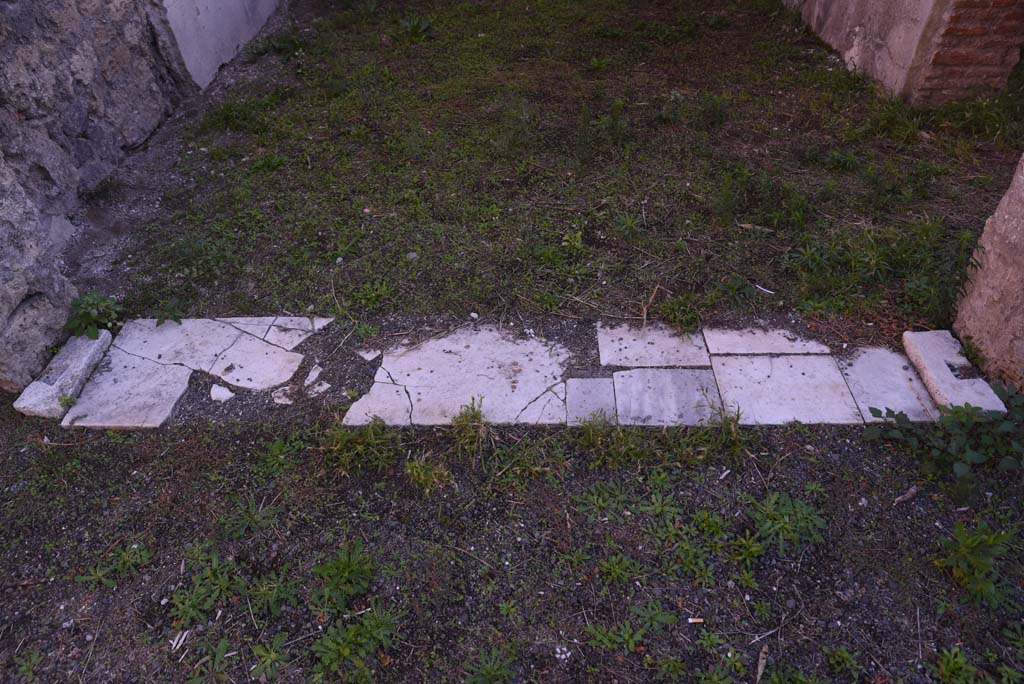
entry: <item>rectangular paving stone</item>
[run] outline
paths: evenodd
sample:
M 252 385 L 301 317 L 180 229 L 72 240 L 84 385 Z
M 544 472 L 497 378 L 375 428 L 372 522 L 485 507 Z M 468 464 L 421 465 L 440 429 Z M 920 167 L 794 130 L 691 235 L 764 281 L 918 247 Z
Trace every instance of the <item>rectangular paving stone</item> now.
M 830 354 L 830 349 L 825 345 L 815 341 L 803 339 L 790 331 L 782 329 L 771 329 L 767 330 L 752 328 L 738 330 L 724 329 L 704 329 L 704 336 L 709 353 L 713 355 L 720 354 Z
M 47 418 L 61 418 L 67 410 L 65 401 L 76 397 L 110 345 L 112 337 L 108 330 L 100 330 L 95 341 L 84 336 L 72 336 L 48 365 L 42 375 L 28 386 L 13 404 L 14 408 L 22 414 Z
M 614 383 L 613 378 L 570 378 L 566 382 L 567 421 L 569 425 L 577 425 L 598 417 L 612 424 L 617 423 Z
M 136 356 L 111 347 L 96 371 L 86 384 L 78 399 L 65 416 L 61 426 L 66 428 L 81 427 L 104 429 L 158 428 L 171 416 L 179 400 L 187 389 L 191 370 L 183 365 L 166 365 Z
M 983 378 L 957 378 L 952 369 L 971 369 L 971 364 L 963 354 L 960 342 L 948 331 L 941 331 L 907 332 L 903 334 L 904 349 L 931 395 L 935 403 L 941 406 L 962 406 L 968 404 L 984 410 L 1006 412 L 1006 407 Z
M 626 325 L 607 327 L 599 323 L 597 329 L 600 360 L 601 364 L 607 366 L 642 367 L 710 367 L 710 362 L 703 338 L 699 333 L 681 336 L 674 331 L 664 326 L 652 324 L 642 328 L 636 328 Z
M 767 425 L 793 423 L 855 424 L 862 422 L 860 412 L 834 359 L 825 355 L 758 355 L 754 356 L 712 356 L 712 365 L 726 412 L 733 413 L 739 409 L 741 423 Z
M 881 348 L 865 348 L 855 351 L 851 358 L 838 362 L 865 422 L 884 422 L 884 417 L 875 418 L 870 412 L 871 407 L 879 409 L 884 414 L 886 409 L 904 413 L 911 421 L 935 421 L 939 416 L 938 410 L 909 360 L 903 355 Z
M 637 369 L 617 372 L 613 376 L 618 422 L 624 425 L 677 426 L 696 425 L 711 422 L 720 414 L 721 401 L 712 371 L 708 369 Z

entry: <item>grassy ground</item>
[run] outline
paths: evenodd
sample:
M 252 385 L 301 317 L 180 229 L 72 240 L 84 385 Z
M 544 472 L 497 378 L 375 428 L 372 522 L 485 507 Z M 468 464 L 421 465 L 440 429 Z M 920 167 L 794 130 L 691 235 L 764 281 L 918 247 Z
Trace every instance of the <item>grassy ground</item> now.
M 493 429 L 465 416 L 458 426 L 428 430 L 339 430 L 336 417 L 320 404 L 238 420 L 186 410 L 171 428 L 149 433 L 77 433 L 19 416 L 0 400 L 0 682 L 687 682 L 1020 684 L 1024 655 L 1021 481 L 987 466 L 953 465 L 947 455 L 1001 463 L 1024 443 L 1024 403 L 999 432 L 962 414 L 937 430 L 897 443 L 865 441 L 863 428 L 615 430 L 596 424 L 576 430 Z M 802 311 L 833 323 L 880 322 L 893 331 L 945 320 L 972 241 L 1003 191 L 1022 146 L 1019 83 L 1005 97 L 922 114 L 882 98 L 770 2 L 569 2 L 359 4 L 297 1 L 291 29 L 254 47 L 201 117 L 171 136 L 167 161 L 187 182 L 170 190 L 126 269 L 129 314 L 339 313 L 368 335 L 391 316 L 574 317 L 653 315 L 685 328 L 710 317 Z M 953 482 L 953 467 L 980 471 L 969 491 Z M 208 379 L 193 378 L 192 399 L 208 391 Z
M 1022 146 L 1023 81 L 1002 97 L 924 114 L 882 97 L 867 80 L 848 73 L 835 56 L 773 2 L 646 2 L 541 0 L 480 3 L 299 2 L 291 29 L 254 47 L 232 86 L 222 90 L 176 150 L 187 184 L 167 191 L 163 212 L 130 263 L 132 314 L 177 309 L 194 314 L 316 310 L 375 326 L 386 314 L 553 313 L 565 316 L 658 316 L 684 328 L 717 313 L 790 311 L 890 322 L 893 329 L 946 324 L 975 237 L 1005 189 Z
M 755 682 L 763 657 L 764 683 L 853 682 L 1020 683 L 1024 652 L 1020 607 L 1024 569 L 1020 538 L 989 538 L 994 533 L 1011 535 L 1022 519 L 1020 480 L 983 470 L 972 497 L 955 496 L 947 474 L 927 478 L 915 460 L 883 443 L 864 443 L 861 428 L 616 430 L 595 424 L 572 430 L 492 429 L 466 415 L 456 426 L 431 430 L 341 430 L 326 416 L 261 427 L 186 425 L 153 433 L 68 433 L 1 409 L 0 426 L 11 439 L 0 474 L 4 552 L 0 565 L 0 680 L 74 682 L 177 682 L 254 681 L 311 682 Z M 960 523 L 968 533 L 963 545 L 948 546 Z

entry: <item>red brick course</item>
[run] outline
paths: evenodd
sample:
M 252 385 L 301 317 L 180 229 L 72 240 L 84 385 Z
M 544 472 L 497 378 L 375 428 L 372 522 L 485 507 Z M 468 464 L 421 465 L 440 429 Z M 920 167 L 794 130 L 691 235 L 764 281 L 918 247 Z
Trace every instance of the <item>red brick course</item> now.
M 917 86 L 912 98 L 919 104 L 936 105 L 985 92 L 993 92 L 1005 88 L 1009 77 L 1020 56 L 1020 50 L 1024 42 L 1024 0 L 953 0 L 953 6 L 948 21 L 939 38 L 937 47 L 926 72 Z

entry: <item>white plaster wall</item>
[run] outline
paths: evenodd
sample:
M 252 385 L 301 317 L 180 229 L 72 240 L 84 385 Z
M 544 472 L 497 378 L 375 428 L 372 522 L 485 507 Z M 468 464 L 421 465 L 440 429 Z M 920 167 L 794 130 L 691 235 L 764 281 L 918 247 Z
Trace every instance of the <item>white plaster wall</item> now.
M 211 83 L 221 65 L 233 58 L 246 43 L 256 35 L 279 4 L 279 0 L 163 0 L 168 21 L 187 69 L 199 87 L 204 88 Z
M 810 28 L 842 56 L 848 68 L 863 72 L 878 80 L 894 95 L 911 95 L 923 68 L 928 64 L 934 51 L 934 44 L 943 19 L 950 9 L 950 0 L 786 0 L 787 5 L 799 11 Z

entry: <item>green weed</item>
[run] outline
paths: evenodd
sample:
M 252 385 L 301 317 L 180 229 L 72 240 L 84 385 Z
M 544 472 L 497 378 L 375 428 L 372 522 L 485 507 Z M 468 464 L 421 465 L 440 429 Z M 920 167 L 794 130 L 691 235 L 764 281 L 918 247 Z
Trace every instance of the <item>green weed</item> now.
M 256 661 L 250 672 L 250 676 L 257 681 L 276 681 L 280 675 L 280 668 L 290 662 L 287 650 L 288 633 L 284 632 L 278 632 L 269 643 L 260 643 L 252 646 L 253 655 Z
M 765 543 L 776 546 L 780 555 L 792 550 L 798 550 L 810 544 L 821 542 L 823 538 L 821 533 L 826 527 L 825 521 L 814 507 L 785 493 L 771 492 L 760 502 L 756 502 L 750 515 L 759 536 Z
M 453 478 L 447 467 L 442 463 L 435 461 L 429 453 L 417 458 L 408 460 L 405 465 L 404 470 L 407 477 L 425 496 L 429 497 L 433 492 L 438 491 L 454 484 Z
M 314 603 L 324 613 L 328 612 L 339 613 L 344 612 L 348 607 L 350 600 L 368 591 L 373 575 L 373 564 L 364 551 L 362 543 L 357 540 L 342 547 L 331 561 L 315 566 L 312 571 L 320 578 L 322 586 L 314 593 Z
M 464 683 L 469 684 L 508 684 L 513 681 L 514 674 L 512 668 L 514 658 L 503 650 L 495 648 L 482 650 L 464 668 L 465 674 Z
M 339 424 L 332 427 L 322 437 L 322 447 L 326 451 L 328 460 L 341 474 L 346 475 L 365 468 L 381 472 L 394 466 L 401 446 L 400 436 L 396 431 L 390 430 L 382 420 L 375 418 L 367 426 L 356 428 L 348 428 Z
M 952 536 L 942 542 L 942 551 L 935 561 L 937 567 L 949 571 L 955 580 L 967 593 L 972 600 L 997 606 L 1003 602 L 1004 595 L 999 586 L 999 575 L 997 561 L 1008 553 L 1008 544 L 1015 534 L 1014 530 L 998 532 L 992 530 L 983 522 L 979 522 L 974 530 L 968 530 L 961 522 L 957 522 Z
M 111 297 L 92 292 L 78 297 L 71 304 L 71 312 L 64 329 L 72 335 L 83 335 L 91 339 L 97 339 L 101 330 L 107 330 L 114 334 L 121 326 L 125 311 L 123 306 Z

